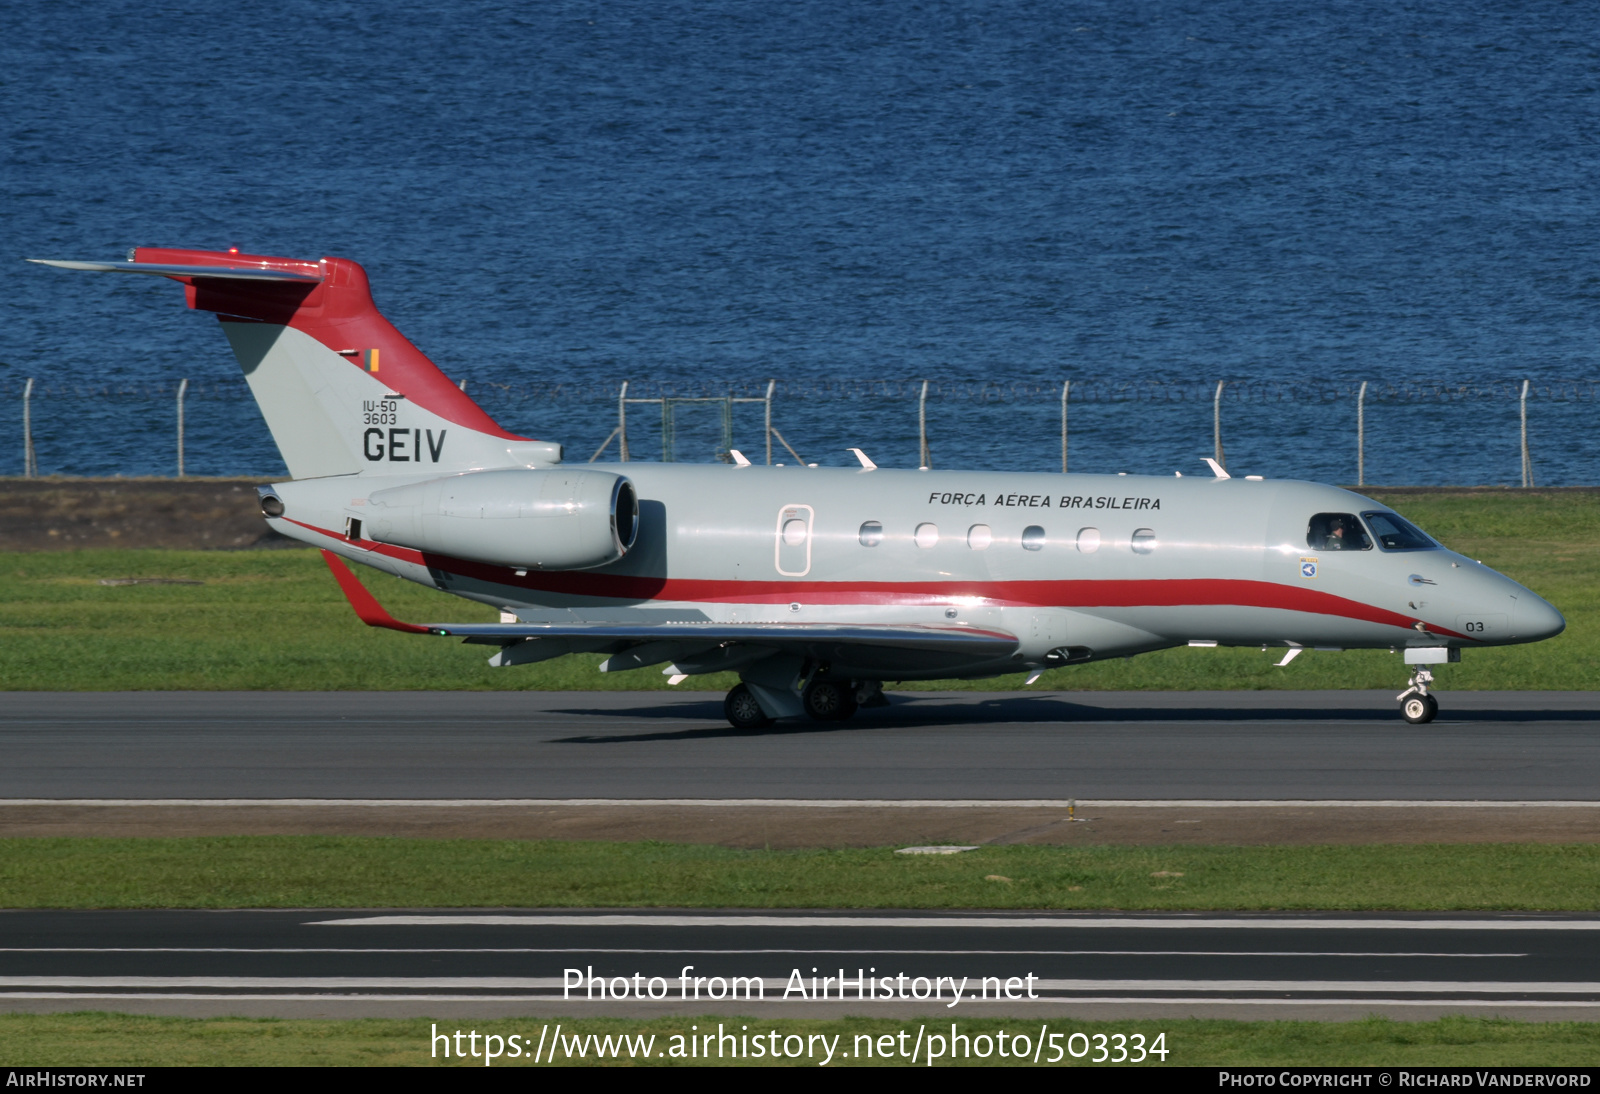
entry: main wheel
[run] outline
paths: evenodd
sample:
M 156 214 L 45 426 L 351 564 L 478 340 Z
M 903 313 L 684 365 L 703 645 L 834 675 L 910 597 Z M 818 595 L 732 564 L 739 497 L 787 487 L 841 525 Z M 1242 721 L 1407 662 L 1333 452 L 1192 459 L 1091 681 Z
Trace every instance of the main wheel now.
M 772 724 L 773 719 L 767 716 L 761 707 L 755 695 L 745 684 L 741 683 L 730 690 L 725 700 L 724 708 L 727 721 L 734 727 L 740 729 L 751 729 L 764 727 Z
M 1431 722 L 1437 714 L 1438 708 L 1437 700 L 1431 695 L 1414 695 L 1407 698 L 1402 705 L 1402 715 L 1410 724 L 1425 724 Z
M 824 679 L 814 681 L 807 687 L 802 697 L 804 707 L 809 716 L 818 721 L 841 721 L 849 718 L 856 712 L 857 706 L 853 689 L 849 684 Z

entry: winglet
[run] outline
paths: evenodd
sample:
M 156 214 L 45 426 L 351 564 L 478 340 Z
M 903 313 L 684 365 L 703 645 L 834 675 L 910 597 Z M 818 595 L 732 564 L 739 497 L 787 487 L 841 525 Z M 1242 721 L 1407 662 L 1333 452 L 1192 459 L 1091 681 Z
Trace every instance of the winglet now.
M 341 558 L 325 548 L 321 553 L 333 575 L 359 618 L 369 626 L 386 628 L 408 633 L 430 633 L 426 627 L 397 620 L 388 613 L 364 586 Z
M 1204 462 L 1209 465 L 1216 479 L 1224 480 L 1232 478 L 1229 474 L 1216 459 L 1209 457 L 1203 457 Z

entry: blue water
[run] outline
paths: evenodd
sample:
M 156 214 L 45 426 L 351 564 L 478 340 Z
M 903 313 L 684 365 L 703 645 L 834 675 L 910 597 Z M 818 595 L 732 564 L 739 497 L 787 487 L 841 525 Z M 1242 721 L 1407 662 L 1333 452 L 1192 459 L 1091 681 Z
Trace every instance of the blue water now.
M 1540 484 L 1600 482 L 1596 413 L 1600 151 L 1600 6 L 1577 3 L 1095 3 L 715 2 L 228 5 L 94 0 L 6 7 L 0 44 L 0 474 L 21 472 L 20 380 L 39 378 L 32 411 L 41 472 L 170 474 L 175 381 L 191 378 L 186 463 L 191 474 L 282 473 L 282 465 L 252 404 L 231 397 L 238 371 L 212 319 L 185 311 L 176 286 L 26 267 L 20 257 L 118 258 L 132 244 L 214 247 L 363 262 L 386 314 L 506 424 L 588 456 L 616 423 L 612 393 L 623 378 L 690 394 L 779 378 L 811 393 L 778 398 L 774 422 L 808 461 L 844 462 L 857 443 L 882 464 L 916 463 L 917 403 L 904 395 L 824 398 L 808 382 L 930 379 L 945 384 L 1169 381 L 1499 385 L 1495 398 L 1382 398 L 1368 408 L 1367 482 L 1518 482 L 1518 406 L 1503 393 L 1524 378 L 1586 398 L 1530 400 L 1531 449 Z M 1347 396 L 1224 404 L 1224 439 L 1233 471 L 1355 481 L 1355 403 Z M 1189 474 L 1212 449 L 1212 406 L 1197 397 L 1073 405 L 1072 469 Z M 927 412 L 935 465 L 1049 470 L 1059 466 L 1058 406 L 1048 394 L 1016 399 L 935 398 Z M 722 434 L 711 408 L 679 415 L 677 459 L 709 459 Z M 659 410 L 638 406 L 629 436 L 636 457 L 659 457 Z M 760 411 L 739 406 L 734 444 L 762 452 Z

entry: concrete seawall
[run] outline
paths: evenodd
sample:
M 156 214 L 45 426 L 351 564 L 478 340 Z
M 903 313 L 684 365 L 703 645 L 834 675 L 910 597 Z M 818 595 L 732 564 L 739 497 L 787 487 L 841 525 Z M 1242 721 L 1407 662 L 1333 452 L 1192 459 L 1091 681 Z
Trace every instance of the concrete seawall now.
M 134 548 L 232 549 L 289 545 L 293 542 L 267 529 L 258 509 L 255 488 L 260 479 L 127 479 L 0 478 L 0 550 L 41 550 L 119 547 Z

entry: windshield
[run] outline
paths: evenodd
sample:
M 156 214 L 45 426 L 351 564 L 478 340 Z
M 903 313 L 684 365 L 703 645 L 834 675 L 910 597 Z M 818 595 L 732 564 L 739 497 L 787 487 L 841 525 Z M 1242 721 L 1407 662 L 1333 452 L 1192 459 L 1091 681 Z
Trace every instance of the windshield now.
M 1361 514 L 1382 549 L 1386 551 L 1429 549 L 1437 547 L 1437 543 L 1414 526 L 1392 512 L 1374 511 Z

